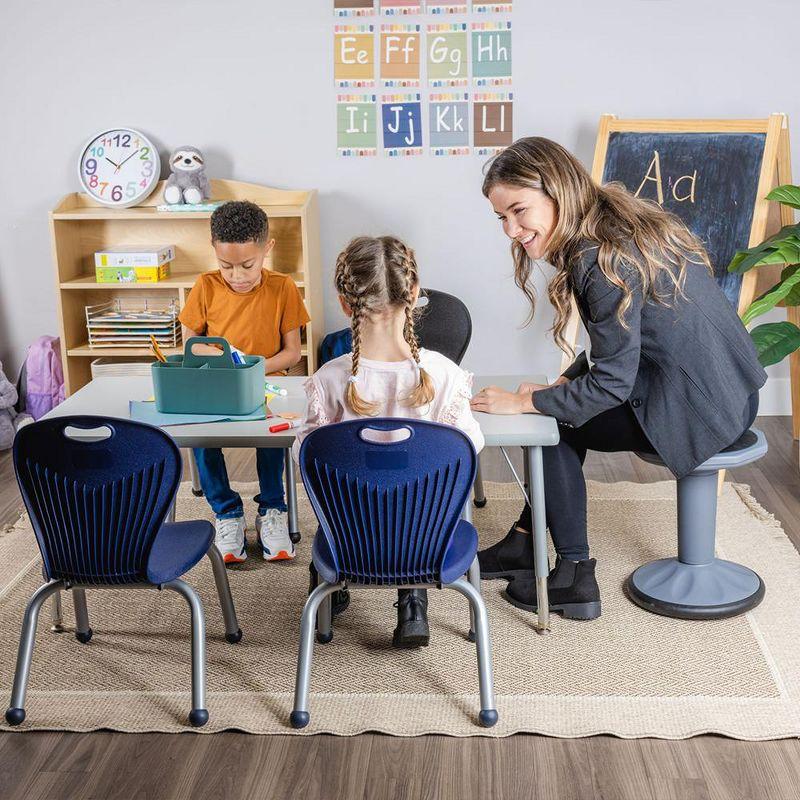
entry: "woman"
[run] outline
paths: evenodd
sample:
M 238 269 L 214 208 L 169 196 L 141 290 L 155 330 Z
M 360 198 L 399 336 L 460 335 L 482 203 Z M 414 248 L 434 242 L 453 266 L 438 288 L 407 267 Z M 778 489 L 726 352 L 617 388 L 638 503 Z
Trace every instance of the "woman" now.
M 490 161 L 482 187 L 512 244 L 516 282 L 535 308 L 535 293 L 529 281 L 533 262 L 544 258 L 556 269 L 547 291 L 555 310 L 554 337 L 561 350 L 571 352 L 564 336 L 573 297 L 589 336 L 591 365 L 583 353 L 553 385 L 522 384 L 515 393 L 488 386 L 471 401 L 473 410 L 499 414 L 542 413 L 557 419 L 561 439 L 558 446 L 543 448 L 547 524 L 558 556 L 547 582 L 551 609 L 571 618 L 594 619 L 601 614 L 600 596 L 587 538 L 586 490 L 582 467 L 587 450 L 656 452 L 676 477 L 685 476 L 705 460 L 736 441 L 753 422 L 758 408 L 758 390 L 767 380 L 749 335 L 715 280 L 703 246 L 678 219 L 653 203 L 635 198 L 620 185 L 598 186 L 575 157 L 551 140 L 534 137 L 521 139 Z M 530 510 L 527 505 L 504 539 L 479 554 L 482 577 L 511 579 L 505 596 L 514 606 L 536 610 Z

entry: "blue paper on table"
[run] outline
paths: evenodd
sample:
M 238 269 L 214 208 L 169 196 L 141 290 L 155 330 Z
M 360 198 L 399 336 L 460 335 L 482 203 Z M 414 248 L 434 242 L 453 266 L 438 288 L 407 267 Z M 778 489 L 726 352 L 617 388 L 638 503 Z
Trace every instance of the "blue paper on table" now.
M 177 414 L 161 413 L 157 411 L 155 403 L 142 401 L 129 401 L 129 407 L 130 419 L 161 427 L 165 426 L 230 421 L 254 421 L 266 419 L 266 411 L 263 405 L 250 414 L 244 415 L 202 414 Z

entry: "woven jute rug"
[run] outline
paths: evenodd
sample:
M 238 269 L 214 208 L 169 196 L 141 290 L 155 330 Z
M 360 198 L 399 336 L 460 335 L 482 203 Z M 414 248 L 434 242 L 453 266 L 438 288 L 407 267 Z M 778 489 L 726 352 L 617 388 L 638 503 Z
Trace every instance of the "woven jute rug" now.
M 553 618 L 552 633 L 543 637 L 533 631 L 533 616 L 509 605 L 500 597 L 505 582 L 484 582 L 494 648 L 495 685 L 500 722 L 490 731 L 477 727 L 478 691 L 475 649 L 464 637 L 470 621 L 466 601 L 452 590 L 430 592 L 431 646 L 417 651 L 395 651 L 390 644 L 395 612 L 390 590 L 354 590 L 350 609 L 335 621 L 333 643 L 315 647 L 310 699 L 311 724 L 302 734 L 325 732 L 348 736 L 369 730 L 404 736 L 426 734 L 506 736 L 519 731 L 566 737 L 608 733 L 623 737 L 681 738 L 708 732 L 752 740 L 800 736 L 800 558 L 777 522 L 752 499 L 746 486 L 726 484 L 718 507 L 718 554 L 758 570 L 767 585 L 766 600 L 752 613 L 725 621 L 681 621 L 649 614 L 628 602 L 621 589 L 625 578 L 639 563 L 675 553 L 675 483 L 589 485 L 590 540 L 596 557 L 603 602 L 603 617 L 590 623 Z M 170 592 L 88 591 L 93 640 L 86 646 L 74 640 L 72 602 L 64 597 L 65 634 L 50 633 L 48 608 L 43 609 L 36 641 L 25 722 L 21 729 L 153 731 L 184 732 L 190 703 L 189 616 L 184 600 Z M 210 567 L 206 559 L 187 578 L 199 590 L 206 610 L 209 723 L 203 733 L 232 728 L 262 734 L 295 733 L 289 726 L 301 610 L 306 596 L 310 545 L 316 525 L 307 499 L 299 502 L 303 537 L 294 563 L 266 564 L 253 546 L 248 562 L 228 572 L 244 638 L 237 646 L 226 643 Z M 25 518 L 0 538 L 0 703 L 8 703 L 22 613 L 28 597 L 41 582 L 40 563 L 30 527 Z M 484 546 L 504 534 L 520 509 L 519 495 L 512 485 L 486 483 L 488 505 L 474 515 Z M 204 499 L 194 498 L 185 483 L 179 494 L 178 518 L 212 518 Z M 256 484 L 240 484 L 250 525 Z

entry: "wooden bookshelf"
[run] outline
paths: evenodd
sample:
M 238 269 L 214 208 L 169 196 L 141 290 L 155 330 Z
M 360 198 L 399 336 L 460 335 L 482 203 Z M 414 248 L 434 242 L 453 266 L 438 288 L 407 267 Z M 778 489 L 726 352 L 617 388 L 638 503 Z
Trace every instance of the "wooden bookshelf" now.
M 201 273 L 216 268 L 210 244 L 209 212 L 161 212 L 155 207 L 163 202 L 164 180 L 142 206 L 125 209 L 112 209 L 99 205 L 83 192 L 66 195 L 50 214 L 50 220 L 66 390 L 69 395 L 91 380 L 91 361 L 101 357 L 150 357 L 149 350 L 142 348 L 89 348 L 84 307 L 117 298 L 127 301 L 146 299 L 160 305 L 174 298 L 183 307 L 189 292 Z M 212 180 L 212 200 L 250 200 L 263 208 L 270 220 L 270 236 L 277 241 L 266 265 L 268 269 L 291 275 L 300 290 L 312 319 L 302 334 L 302 359 L 292 374 L 312 374 L 316 367 L 316 354 L 324 328 L 317 191 L 291 191 L 234 181 Z M 170 266 L 170 278 L 156 283 L 98 283 L 95 279 L 94 252 L 119 245 L 175 244 L 176 256 Z M 180 349 L 167 349 L 167 353 L 177 353 Z

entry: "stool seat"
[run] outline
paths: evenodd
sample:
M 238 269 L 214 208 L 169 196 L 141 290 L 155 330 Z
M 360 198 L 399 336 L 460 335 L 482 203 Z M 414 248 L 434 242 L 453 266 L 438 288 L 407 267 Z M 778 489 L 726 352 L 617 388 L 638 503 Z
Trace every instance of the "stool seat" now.
M 678 538 L 678 557 L 658 559 L 641 566 L 628 577 L 625 586 L 629 598 L 643 609 L 667 616 L 689 619 L 710 619 L 734 616 L 755 607 L 763 599 L 765 588 L 762 580 L 754 571 L 742 565 L 716 558 L 715 547 L 718 472 L 751 463 L 766 454 L 768 447 L 764 433 L 751 428 L 729 447 L 707 460 L 677 482 Z M 656 453 L 637 453 L 638 457 L 650 464 L 664 465 Z

